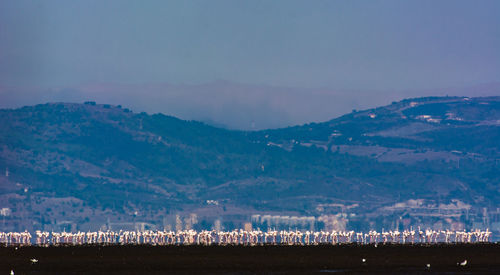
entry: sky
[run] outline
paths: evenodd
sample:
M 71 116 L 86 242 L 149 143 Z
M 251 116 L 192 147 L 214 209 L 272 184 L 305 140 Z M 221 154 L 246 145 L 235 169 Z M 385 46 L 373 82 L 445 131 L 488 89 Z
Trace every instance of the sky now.
M 126 0 L 44 1 L 7 0 L 0 2 L 0 107 L 13 107 L 47 101 L 96 99 L 129 106 L 138 111 L 159 112 L 217 123 L 233 128 L 278 127 L 336 116 L 353 108 L 365 108 L 408 97 L 448 93 L 474 96 L 478 86 L 495 88 L 480 91 L 482 95 L 499 95 L 500 71 L 500 1 L 426 0 L 368 0 L 322 1 L 266 0 L 238 1 L 234 0 L 178 1 L 130 1 Z M 208 95 L 203 89 L 212 90 Z

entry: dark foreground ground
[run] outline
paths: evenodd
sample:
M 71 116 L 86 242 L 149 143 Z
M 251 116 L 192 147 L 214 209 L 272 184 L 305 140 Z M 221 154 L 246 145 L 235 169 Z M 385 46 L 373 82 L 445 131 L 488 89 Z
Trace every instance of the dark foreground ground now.
M 378 273 L 382 274 L 393 273 L 409 274 L 432 273 L 451 274 L 455 273 L 476 274 L 500 274 L 500 244 L 440 245 L 371 245 L 271 246 L 137 246 L 109 246 L 23 247 L 0 247 L 0 274 L 8 274 L 13 270 L 15 274 L 166 274 L 248 274 L 333 273 Z M 467 260 L 467 264 L 463 267 L 457 263 Z M 30 260 L 35 259 L 39 261 L 34 263 Z

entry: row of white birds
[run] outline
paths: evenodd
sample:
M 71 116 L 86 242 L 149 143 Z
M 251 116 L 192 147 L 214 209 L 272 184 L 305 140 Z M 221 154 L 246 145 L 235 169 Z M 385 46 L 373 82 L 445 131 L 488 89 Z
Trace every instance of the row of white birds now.
M 478 230 L 469 231 L 433 230 L 422 230 L 386 231 L 378 232 L 373 230 L 366 233 L 351 231 L 284 231 L 270 230 L 264 232 L 260 230 L 246 231 L 241 229 L 230 231 L 200 231 L 190 230 L 176 231 L 109 231 L 83 232 L 58 232 L 36 231 L 34 239 L 29 231 L 19 232 L 0 232 L 0 244 L 7 245 L 37 245 L 41 246 L 56 245 L 105 245 L 122 244 L 179 245 L 291 245 L 348 244 L 346 243 L 369 244 L 385 243 L 402 244 L 429 243 L 478 243 L 489 242 L 492 234 L 488 229 L 484 231 Z

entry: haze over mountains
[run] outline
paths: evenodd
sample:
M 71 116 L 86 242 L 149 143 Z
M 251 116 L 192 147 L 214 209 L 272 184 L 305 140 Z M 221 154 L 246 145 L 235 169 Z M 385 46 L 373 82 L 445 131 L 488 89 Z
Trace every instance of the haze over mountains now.
M 0 111 L 0 206 L 12 209 L 3 226 L 12 229 L 55 228 L 62 223 L 71 223 L 83 230 L 113 223 L 142 222 L 157 226 L 166 225 L 170 215 L 185 217 L 194 214 L 199 227 L 209 227 L 214 219 L 222 219 L 227 227 L 239 227 L 255 213 L 324 217 L 322 222 L 342 227 L 372 228 L 397 226 L 393 223 L 420 224 L 463 227 L 481 224 L 488 226 L 494 222 L 491 214 L 500 199 L 500 97 L 428 97 L 408 99 L 377 108 L 352 112 L 329 121 L 285 128 L 259 131 L 240 131 L 224 129 L 160 114 L 135 113 L 123 107 L 103 104 L 50 103 Z
M 128 107 L 137 112 L 162 113 L 178 117 L 182 119 L 203 121 L 211 125 L 232 129 L 255 130 L 284 127 L 313 122 L 321 122 L 350 112 L 354 109 L 359 110 L 381 106 L 410 97 L 433 96 L 492 96 L 500 94 L 500 83 L 492 83 L 454 88 L 405 91 L 395 90 L 351 90 L 327 88 L 307 88 L 242 84 L 223 80 L 201 84 L 170 84 L 166 83 L 138 84 L 124 84 L 102 83 L 49 88 L 33 87 L 0 86 L 0 108 L 12 108 L 49 102 L 77 102 L 82 103 L 89 100 Z

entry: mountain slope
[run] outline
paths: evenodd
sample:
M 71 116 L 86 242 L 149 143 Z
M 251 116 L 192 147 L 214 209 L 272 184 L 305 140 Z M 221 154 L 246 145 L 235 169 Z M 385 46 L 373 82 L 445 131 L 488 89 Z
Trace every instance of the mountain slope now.
M 224 130 L 193 121 L 186 121 L 163 115 L 136 114 L 119 106 L 100 105 L 90 102 L 83 104 L 54 103 L 0 111 L 0 168 L 6 172 L 0 178 L 0 206 L 13 209 L 6 226 L 10 228 L 37 228 L 56 225 L 65 221 L 77 224 L 79 229 L 94 228 L 104 223 L 138 221 L 161 225 L 169 215 L 194 213 L 202 217 L 225 217 L 226 222 L 237 224 L 255 213 L 279 213 L 316 216 L 329 214 L 324 205 L 356 205 L 356 215 L 364 215 L 366 224 L 377 218 L 376 212 L 395 203 L 418 199 L 446 203 L 457 200 L 474 208 L 495 207 L 499 199 L 500 98 L 446 98 L 411 99 L 374 109 L 356 112 L 325 122 L 273 130 L 250 132 Z
M 324 123 L 314 123 L 283 129 L 264 131 L 256 134 L 258 139 L 262 139 L 266 136 L 270 142 L 284 146 L 293 142 L 307 145 L 312 144 L 333 150 L 332 146 L 344 145 L 349 148 L 377 146 L 398 149 L 413 149 L 439 151 L 443 152 L 442 158 L 451 157 L 447 153 L 459 151 L 465 154 L 475 154 L 475 157 L 488 158 L 498 158 L 500 152 L 498 140 L 500 140 L 500 97 L 476 98 L 450 97 L 435 97 L 403 100 L 390 105 L 364 111 L 358 111 Z M 428 158 L 433 158 L 431 153 Z

